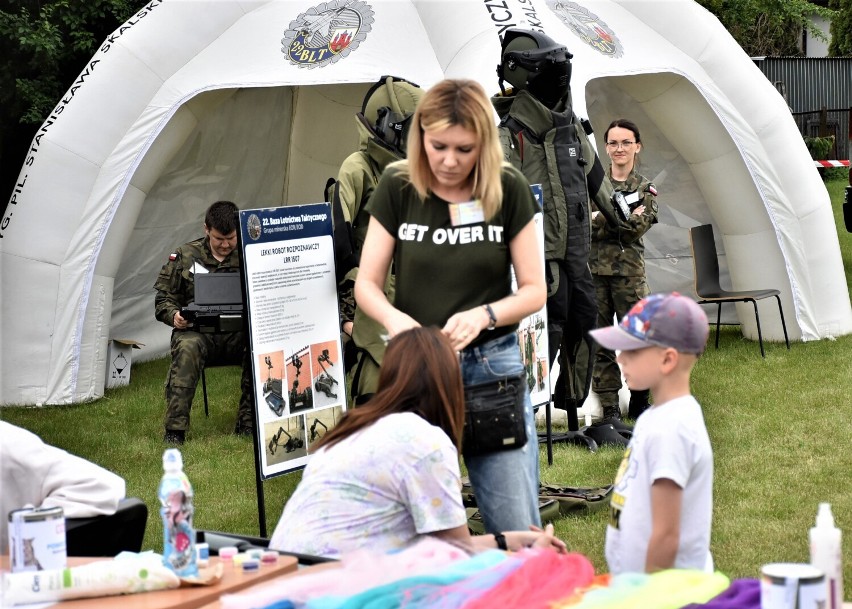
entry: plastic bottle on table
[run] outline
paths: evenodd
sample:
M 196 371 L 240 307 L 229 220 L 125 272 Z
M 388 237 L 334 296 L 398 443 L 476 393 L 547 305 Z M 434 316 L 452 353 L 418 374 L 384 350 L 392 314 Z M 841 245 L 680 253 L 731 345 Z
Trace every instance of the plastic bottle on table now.
M 192 524 L 194 508 L 192 487 L 183 470 L 182 456 L 177 448 L 166 449 L 163 455 L 164 474 L 161 480 L 158 492 L 161 507 L 160 511 L 163 523 L 164 539 L 163 563 L 181 577 L 198 575 L 195 541 L 196 537 Z
M 834 518 L 829 503 L 820 503 L 815 526 L 810 529 L 809 536 L 811 564 L 825 573 L 826 591 L 826 609 L 841 609 L 843 605 L 842 564 L 841 542 L 842 534 L 840 529 L 835 526 Z

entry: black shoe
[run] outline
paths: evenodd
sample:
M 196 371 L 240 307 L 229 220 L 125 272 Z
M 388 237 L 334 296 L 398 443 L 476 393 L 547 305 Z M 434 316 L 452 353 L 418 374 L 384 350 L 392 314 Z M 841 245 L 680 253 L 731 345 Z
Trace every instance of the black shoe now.
M 592 426 L 610 425 L 617 431 L 625 435 L 628 439 L 632 436 L 633 426 L 623 422 L 620 417 L 608 417 L 592 424 Z
M 632 435 L 633 427 L 623 422 L 622 423 L 620 408 L 617 406 L 604 406 L 602 409 L 602 420 L 592 425 L 611 425 L 620 433 L 626 433 L 626 437 L 629 439 Z
M 616 429 L 611 423 L 599 422 L 589 426 L 585 427 L 579 430 L 595 441 L 599 446 L 606 445 L 627 446 L 629 439 Z
M 185 430 L 169 430 L 165 430 L 163 441 L 170 444 L 183 445 L 185 442 Z
M 233 433 L 238 436 L 242 436 L 251 437 L 254 429 L 252 425 L 247 424 L 237 421 L 234 429 Z

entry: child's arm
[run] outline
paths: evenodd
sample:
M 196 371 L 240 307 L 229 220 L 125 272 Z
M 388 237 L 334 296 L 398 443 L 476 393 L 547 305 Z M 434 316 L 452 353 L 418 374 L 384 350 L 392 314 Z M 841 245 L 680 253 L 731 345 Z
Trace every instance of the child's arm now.
M 662 478 L 654 481 L 651 488 L 652 531 L 646 556 L 645 572 L 649 573 L 674 567 L 679 545 L 680 525 L 683 489 L 670 479 Z

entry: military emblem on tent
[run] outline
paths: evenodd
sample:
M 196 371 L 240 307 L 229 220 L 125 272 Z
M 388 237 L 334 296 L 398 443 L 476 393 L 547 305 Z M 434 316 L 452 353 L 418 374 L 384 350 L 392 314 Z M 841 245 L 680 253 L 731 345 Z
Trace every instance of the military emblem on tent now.
M 568 2 L 556 0 L 546 0 L 547 5 L 560 19 L 570 29 L 587 44 L 604 55 L 614 58 L 620 58 L 623 53 L 622 44 L 611 28 L 602 20 L 594 14 L 574 2 Z
M 297 19 L 291 21 L 282 41 L 282 51 L 288 58 L 290 62 L 300 67 L 312 68 L 321 67 L 340 60 L 356 49 L 370 31 L 374 13 L 368 4 L 360 0 L 338 0 L 320 4 L 299 15 Z

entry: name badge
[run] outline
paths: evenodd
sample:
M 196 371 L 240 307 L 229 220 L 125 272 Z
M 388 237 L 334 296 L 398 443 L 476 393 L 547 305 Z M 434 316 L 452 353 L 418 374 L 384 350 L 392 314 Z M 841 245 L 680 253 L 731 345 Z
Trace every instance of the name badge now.
M 628 205 L 631 205 L 638 202 L 640 199 L 640 193 L 638 191 L 625 195 L 625 200 Z
M 451 223 L 453 227 L 466 225 L 484 222 L 484 212 L 479 200 L 472 201 L 454 204 L 450 204 L 450 215 Z
M 193 264 L 191 271 L 194 275 L 195 274 L 209 273 L 208 269 L 202 265 L 196 260 Z

